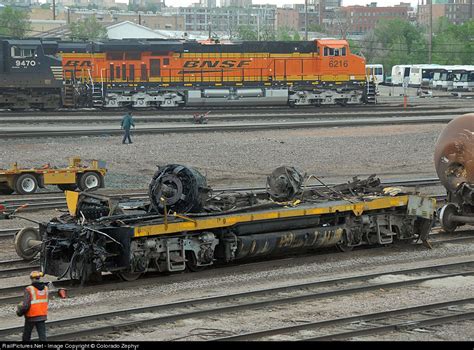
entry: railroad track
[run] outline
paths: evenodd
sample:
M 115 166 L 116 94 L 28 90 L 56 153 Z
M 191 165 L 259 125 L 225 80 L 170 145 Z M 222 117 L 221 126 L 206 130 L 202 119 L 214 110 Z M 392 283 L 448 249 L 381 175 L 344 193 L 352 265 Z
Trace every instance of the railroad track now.
M 0 239 L 5 238 L 11 238 L 21 229 L 19 228 L 15 228 L 13 229 L 0 229 Z
M 369 113 L 356 111 L 332 112 L 321 112 L 315 113 L 315 110 L 303 111 L 294 111 L 290 114 L 287 112 L 263 112 L 256 114 L 243 113 L 210 115 L 209 118 L 210 123 L 217 122 L 224 122 L 252 120 L 261 120 L 296 119 L 311 119 L 315 120 L 338 119 L 351 119 L 355 117 L 362 118 L 385 117 L 398 118 L 402 116 L 433 116 L 437 115 L 446 116 L 456 116 L 468 113 L 473 109 L 458 108 L 447 111 L 443 109 L 396 111 L 377 110 Z M 0 117 L 0 124 L 43 124 L 43 123 L 56 125 L 63 124 L 82 124 L 86 123 L 101 124 L 115 124 L 120 123 L 122 116 L 90 116 L 78 118 L 71 116 L 67 116 L 53 117 L 49 116 L 45 117 L 36 116 L 32 117 Z M 142 125 L 146 123 L 189 123 L 193 121 L 192 115 L 188 114 L 182 115 L 174 115 L 136 116 L 135 121 Z
M 205 111 L 211 111 L 211 113 L 235 113 L 235 111 L 256 111 L 254 110 L 271 111 L 314 111 L 318 112 L 335 111 L 344 111 L 348 110 L 348 106 L 339 106 L 323 106 L 319 107 L 311 106 L 292 108 L 288 106 L 240 106 L 218 107 L 208 106 L 200 108 L 198 107 L 185 107 L 171 111 L 175 115 L 191 115 Z M 49 116 L 61 116 L 65 115 L 78 116 L 85 116 L 98 114 L 103 115 L 120 115 L 131 110 L 125 108 L 121 109 L 104 110 L 100 109 L 81 109 L 75 110 L 65 109 L 45 112 L 40 110 L 14 111 L 10 111 L 6 110 L 0 111 L 0 118 L 14 116 L 12 117 Z M 398 111 L 403 110 L 403 105 L 397 102 L 392 103 L 388 102 L 371 105 L 358 105 L 350 106 L 351 109 L 358 111 L 371 111 L 375 110 L 392 111 Z M 133 110 L 134 115 L 138 116 L 157 115 L 169 115 L 171 110 L 155 109 L 147 110 Z M 432 103 L 429 105 L 421 104 L 417 106 L 411 103 L 409 107 L 413 110 L 418 110 L 433 109 Z M 464 106 L 452 106 L 440 105 L 435 108 L 440 109 L 462 108 Z
M 283 340 L 288 341 L 295 340 L 318 341 L 345 340 L 355 337 L 365 336 L 429 326 L 442 325 L 447 323 L 474 319 L 474 298 L 467 298 L 445 302 L 416 306 L 342 318 L 338 318 L 306 323 L 302 325 L 274 328 L 256 332 L 250 332 L 232 336 L 222 337 L 212 340 L 225 341 L 254 341 Z
M 237 132 L 241 132 L 267 130 L 278 130 L 337 127 L 377 126 L 380 125 L 393 125 L 447 123 L 453 119 L 456 115 L 450 115 L 426 117 L 403 116 L 395 118 L 391 117 L 379 117 L 336 120 L 303 121 L 264 123 L 255 122 L 253 123 L 231 123 L 213 124 L 167 125 L 161 126 L 152 124 L 141 126 L 134 130 L 134 134 L 158 134 L 181 133 Z M 16 127 L 3 127 L 0 136 L 2 138 L 60 137 L 81 136 L 104 136 L 119 135 L 124 132 L 117 127 L 108 127 L 92 126 L 88 127 L 78 126 L 67 126 L 66 128 L 56 127 L 41 127 L 35 126 L 34 128 Z
M 3 196 L 4 199 L 0 199 L 0 204 L 4 205 L 8 211 L 14 210 L 24 206 L 20 211 L 30 211 L 48 209 L 59 209 L 67 207 L 64 196 L 40 197 L 38 194 L 32 197 L 24 197 L 15 195 Z M 387 180 L 381 182 L 382 186 L 405 186 L 418 187 L 436 186 L 440 184 L 439 178 L 421 178 L 419 179 L 397 180 Z M 221 188 L 213 189 L 213 193 L 230 192 L 253 192 L 257 194 L 261 194 L 266 193 L 266 187 L 240 187 L 238 188 Z M 148 200 L 148 192 L 134 192 L 136 193 L 114 194 L 104 194 L 104 195 L 116 198 L 122 197 L 134 201 Z M 324 185 L 311 185 L 307 188 L 322 188 Z M 332 186 L 335 184 L 327 184 L 327 186 Z M 0 230 L 0 238 L 3 236 Z
M 236 262 L 225 265 L 215 266 L 211 270 L 223 270 L 263 263 L 269 263 L 273 261 L 279 261 L 296 258 L 301 258 L 307 256 L 315 256 L 314 251 L 301 254 L 288 254 L 273 259 L 263 258 L 262 260 L 242 262 Z M 470 241 L 474 240 L 474 231 L 469 231 L 457 235 L 441 233 L 431 233 L 429 242 L 433 245 L 447 243 L 456 243 Z M 0 270 L 0 277 L 25 276 L 31 271 L 40 269 L 39 265 L 33 262 L 29 263 L 21 259 L 17 260 L 10 260 L 0 263 L 11 264 L 17 264 L 22 265 L 20 269 L 16 270 L 10 268 L 5 270 Z M 90 286 L 78 287 L 76 283 L 68 279 L 64 279 L 53 281 L 54 288 L 68 287 L 70 296 L 78 296 L 85 293 L 97 291 L 97 283 Z M 20 302 L 22 298 L 23 285 L 0 288 L 0 305 L 15 303 Z M 103 280 L 99 283 L 100 287 L 105 287 L 119 283 L 124 289 L 135 288 L 137 281 L 128 282 L 124 282 L 116 276 L 110 274 L 102 275 Z M 142 277 L 138 282 L 147 285 L 154 285 L 163 281 L 164 276 L 158 273 L 149 273 Z M 334 250 L 324 250 L 318 251 L 317 255 L 334 254 Z M 381 246 L 377 247 L 365 247 L 368 249 L 378 248 L 383 249 L 384 247 Z M 422 244 L 421 241 L 416 244 Z
M 386 290 L 404 287 L 417 286 L 424 282 L 445 278 L 474 275 L 474 260 L 467 260 L 449 264 L 427 266 L 408 269 L 401 269 L 380 273 L 375 273 L 301 283 L 285 286 L 239 293 L 215 296 L 163 304 L 104 312 L 94 314 L 51 321 L 47 323 L 48 331 L 48 340 L 72 340 L 79 339 L 83 340 L 97 335 L 104 336 L 111 332 L 148 327 L 193 318 L 203 318 L 213 315 L 222 318 L 229 313 L 237 311 L 243 312 L 272 307 L 347 295 L 352 295 L 381 289 Z M 23 329 L 23 325 L 0 329 L 0 337 L 5 341 L 18 340 Z M 398 274 L 403 275 L 404 279 L 394 282 L 379 282 L 383 276 L 392 276 Z M 452 299 L 452 303 L 460 302 Z

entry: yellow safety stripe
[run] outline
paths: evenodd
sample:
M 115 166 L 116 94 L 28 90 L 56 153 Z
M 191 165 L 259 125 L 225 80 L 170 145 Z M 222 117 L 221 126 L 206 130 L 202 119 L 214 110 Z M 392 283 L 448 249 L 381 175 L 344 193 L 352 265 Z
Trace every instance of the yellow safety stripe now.
M 376 198 L 368 202 L 361 202 L 344 204 L 332 206 L 308 208 L 303 209 L 297 208 L 282 208 L 277 210 L 255 213 L 249 213 L 221 216 L 214 216 L 206 218 L 198 218 L 190 220 L 152 225 L 134 227 L 134 237 L 141 237 L 168 234 L 189 231 L 196 231 L 226 227 L 229 227 L 239 223 L 268 220 L 315 215 L 319 215 L 340 212 L 353 212 L 356 216 L 360 216 L 365 211 L 405 206 L 408 204 L 409 195 L 403 195 L 405 196 Z
M 31 296 L 32 300 L 31 299 L 31 304 L 36 304 L 48 302 L 48 288 L 46 287 L 41 291 L 38 290 L 39 293 L 45 292 L 46 298 L 38 299 L 36 294 L 35 289 L 33 286 L 28 286 L 27 289 L 29 292 Z

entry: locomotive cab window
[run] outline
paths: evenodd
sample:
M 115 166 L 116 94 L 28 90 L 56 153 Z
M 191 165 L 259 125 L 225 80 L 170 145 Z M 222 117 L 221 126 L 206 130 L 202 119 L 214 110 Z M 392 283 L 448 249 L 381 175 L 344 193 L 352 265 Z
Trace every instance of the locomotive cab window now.
M 338 48 L 336 48 L 324 47 L 324 56 L 346 56 L 346 47 Z
M 14 58 L 28 58 L 35 57 L 36 50 L 32 48 L 21 48 L 16 46 L 12 46 L 11 49 L 11 57 Z

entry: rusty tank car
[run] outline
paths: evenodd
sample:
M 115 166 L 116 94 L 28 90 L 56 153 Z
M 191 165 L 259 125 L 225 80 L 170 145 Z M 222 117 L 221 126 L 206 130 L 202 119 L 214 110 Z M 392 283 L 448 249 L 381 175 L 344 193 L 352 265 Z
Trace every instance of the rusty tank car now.
M 452 232 L 459 226 L 466 224 L 474 225 L 474 113 L 470 113 L 456 118 L 449 123 L 439 136 L 436 145 L 434 159 L 436 171 L 441 182 L 447 191 L 447 204 L 442 207 L 439 213 L 439 218 L 442 228 L 447 232 Z

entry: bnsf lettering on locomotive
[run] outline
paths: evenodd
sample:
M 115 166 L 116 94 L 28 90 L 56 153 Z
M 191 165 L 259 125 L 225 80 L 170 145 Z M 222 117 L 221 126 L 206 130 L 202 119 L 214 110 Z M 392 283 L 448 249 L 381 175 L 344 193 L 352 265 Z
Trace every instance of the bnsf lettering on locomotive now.
M 183 68 L 214 68 L 218 67 L 223 68 L 232 68 L 236 67 L 239 68 L 250 65 L 251 60 L 239 60 L 241 61 L 233 60 L 227 60 L 221 61 L 217 60 L 213 61 L 209 60 L 201 61 L 195 60 L 186 61 L 183 65 Z
M 65 63 L 65 66 L 71 66 L 78 67 L 76 66 L 82 67 L 86 67 L 84 66 L 90 67 L 92 66 L 91 61 L 86 61 L 74 60 L 70 60 Z

